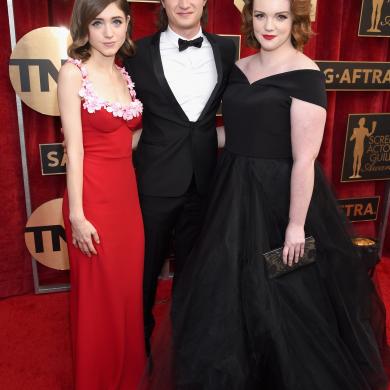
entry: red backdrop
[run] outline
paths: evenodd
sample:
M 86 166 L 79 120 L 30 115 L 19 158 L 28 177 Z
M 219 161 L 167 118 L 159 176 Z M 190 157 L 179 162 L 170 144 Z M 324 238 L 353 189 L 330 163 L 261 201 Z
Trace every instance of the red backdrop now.
M 23 234 L 26 217 L 16 111 L 15 96 L 8 77 L 8 62 L 11 52 L 7 9 L 5 1 L 0 1 L 0 32 L 3 39 L 0 51 L 0 110 L 1 126 L 0 149 L 1 198 L 0 219 L 2 226 L 0 234 L 0 297 L 31 292 L 32 288 L 31 260 L 25 247 Z M 334 1 L 318 0 L 317 20 L 313 26 L 317 34 L 310 42 L 305 51 L 310 57 L 319 60 L 368 61 L 389 61 L 389 38 L 361 38 L 357 36 L 360 13 L 361 1 L 353 0 L 344 0 Z M 348 114 L 353 113 L 371 113 L 389 112 L 390 104 L 389 94 L 385 92 L 330 92 L 327 127 L 320 157 L 326 173 L 332 183 L 339 198 L 384 195 L 384 182 L 340 183 L 340 176 Z M 57 142 L 61 141 L 59 120 L 38 113 L 23 105 L 27 153 L 33 210 L 46 201 L 62 196 L 64 185 L 64 176 L 42 176 L 39 155 L 39 144 Z M 14 0 L 17 40 L 33 29 L 46 26 L 68 26 L 73 0 Z M 207 31 L 223 34 L 240 34 L 240 15 L 232 0 L 209 0 L 209 21 Z M 135 26 L 133 35 L 135 39 L 155 32 L 154 23 L 157 5 L 141 3 L 135 3 L 131 6 Z M 379 221 L 354 224 L 357 233 L 375 237 L 378 233 Z M 40 271 L 43 278 L 50 278 L 55 272 L 41 267 Z M 241 53 L 243 57 L 251 51 L 243 46 Z M 390 228 L 386 235 L 390 238 Z M 389 242 L 386 250 L 390 249 Z

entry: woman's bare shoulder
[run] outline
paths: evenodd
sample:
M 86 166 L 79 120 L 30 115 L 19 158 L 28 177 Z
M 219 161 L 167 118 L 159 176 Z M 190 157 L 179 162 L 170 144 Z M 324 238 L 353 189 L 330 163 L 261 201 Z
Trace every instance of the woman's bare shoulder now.
M 80 69 L 75 65 L 69 62 L 66 62 L 61 68 L 59 74 L 59 80 L 67 82 L 77 83 L 80 84 L 82 79 L 82 77 Z
M 292 59 L 290 65 L 292 70 L 309 69 L 316 70 L 320 70 L 318 66 L 314 61 L 304 54 L 300 52 L 293 58 Z
M 236 66 L 240 68 L 240 69 L 244 71 L 247 68 L 248 64 L 252 62 L 255 56 L 259 54 L 254 54 L 240 59 L 236 62 Z

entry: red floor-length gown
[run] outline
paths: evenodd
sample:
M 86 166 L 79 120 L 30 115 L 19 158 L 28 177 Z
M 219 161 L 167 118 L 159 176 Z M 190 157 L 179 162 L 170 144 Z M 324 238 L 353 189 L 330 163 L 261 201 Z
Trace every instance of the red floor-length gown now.
M 142 218 L 139 205 L 135 175 L 132 163 L 132 131 L 140 122 L 142 105 L 136 98 L 131 80 L 123 68 L 118 68 L 127 82 L 133 102 L 127 106 L 106 102 L 97 97 L 88 78 L 87 67 L 78 60 L 69 60 L 79 67 L 83 78 L 83 84 L 80 93 L 82 100 L 81 114 L 84 152 L 83 173 L 83 207 L 86 218 L 95 226 L 100 238 L 100 244 L 96 245 L 98 255 L 89 258 L 72 245 L 71 228 L 69 221 L 69 208 L 67 191 L 64 196 L 63 211 L 71 268 L 71 326 L 72 332 L 75 384 L 75 390 L 136 390 L 144 372 L 146 358 L 144 348 L 142 290 L 144 239 Z

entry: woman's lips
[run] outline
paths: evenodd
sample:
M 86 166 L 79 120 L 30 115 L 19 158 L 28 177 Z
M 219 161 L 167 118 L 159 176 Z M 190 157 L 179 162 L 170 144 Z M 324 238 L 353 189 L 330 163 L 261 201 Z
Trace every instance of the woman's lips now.
M 277 36 L 273 35 L 263 35 L 263 38 L 267 40 L 271 40 L 275 38 Z

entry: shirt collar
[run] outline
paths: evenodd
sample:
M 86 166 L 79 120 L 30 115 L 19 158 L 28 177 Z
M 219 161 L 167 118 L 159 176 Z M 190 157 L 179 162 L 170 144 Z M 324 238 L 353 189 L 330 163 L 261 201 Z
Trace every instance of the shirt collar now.
M 177 48 L 178 46 L 178 39 L 188 40 L 188 39 L 183 37 L 179 35 L 170 28 L 170 26 L 168 26 L 165 32 L 166 37 L 168 41 L 175 45 Z M 203 37 L 203 34 L 202 29 L 200 26 L 198 33 L 191 38 L 189 40 L 191 40 L 195 39 L 199 37 Z

